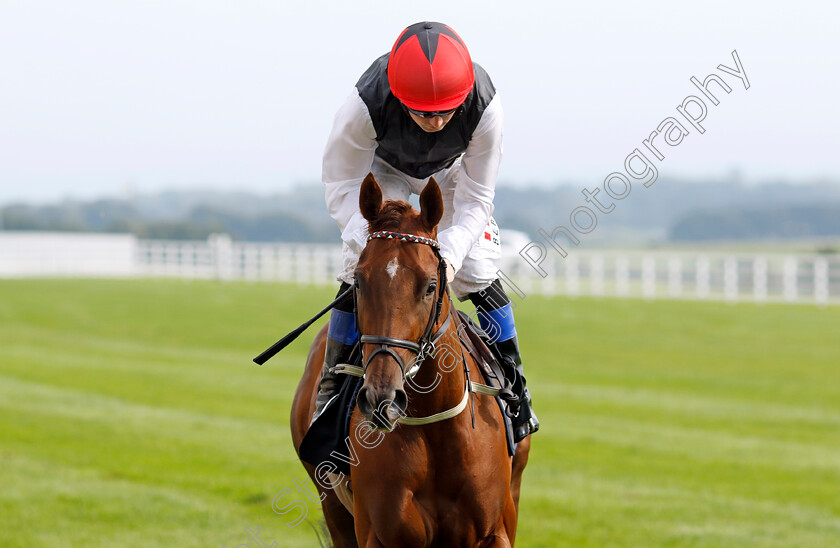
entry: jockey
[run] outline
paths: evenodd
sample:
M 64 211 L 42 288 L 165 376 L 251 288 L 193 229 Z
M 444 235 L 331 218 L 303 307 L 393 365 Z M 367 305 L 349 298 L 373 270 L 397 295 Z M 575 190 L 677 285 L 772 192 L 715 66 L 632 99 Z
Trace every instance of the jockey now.
M 439 184 L 445 205 L 438 238 L 453 293 L 461 300 L 470 299 L 476 307 L 482 329 L 499 333 L 494 344 L 518 395 L 519 413 L 513 421 L 516 442 L 538 429 L 539 423 L 530 406 L 530 396 L 525 385 L 511 302 L 498 280 L 498 264 L 501 258 L 497 227 L 491 217 L 497 176 L 502 153 L 502 130 L 503 114 L 499 96 L 485 70 L 473 62 L 463 41 L 449 26 L 434 22 L 419 22 L 403 30 L 389 54 L 381 55 L 362 75 L 351 94 L 337 112 L 324 152 L 322 173 L 328 210 L 342 232 L 344 266 L 338 277 L 343 293 L 353 282 L 353 273 L 368 236 L 367 222 L 359 210 L 360 187 L 365 176 L 372 171 L 381 188 L 384 199 L 407 201 L 411 193 L 419 194 L 432 175 Z M 351 298 L 331 310 L 325 358 L 314 417 L 318 416 L 339 385 L 332 367 L 347 360 L 358 338 Z

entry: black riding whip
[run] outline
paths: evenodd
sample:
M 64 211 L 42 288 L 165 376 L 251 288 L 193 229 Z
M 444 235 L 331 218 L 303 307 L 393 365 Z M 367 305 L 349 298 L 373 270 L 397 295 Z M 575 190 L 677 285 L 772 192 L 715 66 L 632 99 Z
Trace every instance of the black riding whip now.
M 341 294 L 331 303 L 311 319 L 300 326 L 285 336 L 252 360 L 260 366 L 292 342 L 310 326 L 327 312 L 348 296 L 354 289 L 352 286 Z

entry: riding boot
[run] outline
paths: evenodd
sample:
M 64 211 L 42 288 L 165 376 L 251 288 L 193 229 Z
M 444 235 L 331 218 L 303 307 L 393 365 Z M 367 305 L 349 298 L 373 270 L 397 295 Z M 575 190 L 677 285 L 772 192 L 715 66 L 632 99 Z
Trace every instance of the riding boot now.
M 490 339 L 494 341 L 491 345 L 504 370 L 508 386 L 503 389 L 499 396 L 508 403 L 508 411 L 511 416 L 515 442 L 520 441 L 539 429 L 539 422 L 531 407 L 530 394 L 526 386 L 518 342 L 512 304 L 500 282 L 497 278 L 486 289 L 469 294 L 468 297 L 476 307 L 481 328 Z
M 512 424 L 514 432 L 514 441 L 518 442 L 539 429 L 540 425 L 539 421 L 531 406 L 531 396 L 527 387 L 519 349 L 518 340 L 515 336 L 507 340 L 493 343 L 497 354 L 501 358 L 501 362 L 505 370 L 505 376 L 511 380 L 511 390 L 517 398 L 518 402 L 509 402 L 510 409 L 516 415 L 512 417 Z
M 353 306 L 353 298 L 348 298 L 337 304 L 330 313 L 330 320 L 324 358 L 315 409 L 312 420 L 313 422 L 323 411 L 328 401 L 336 395 L 341 383 L 334 369 L 336 365 L 347 362 L 351 357 L 353 349 L 359 338 Z M 350 286 L 346 283 L 342 283 L 338 295 L 344 293 Z
M 340 385 L 340 380 L 337 373 L 334 370 L 335 366 L 348 360 L 352 352 L 354 345 L 346 345 L 341 342 L 328 337 L 326 344 L 325 357 L 322 369 L 315 409 L 312 420 L 313 421 L 318 418 L 323 411 L 327 403 L 337 392 Z

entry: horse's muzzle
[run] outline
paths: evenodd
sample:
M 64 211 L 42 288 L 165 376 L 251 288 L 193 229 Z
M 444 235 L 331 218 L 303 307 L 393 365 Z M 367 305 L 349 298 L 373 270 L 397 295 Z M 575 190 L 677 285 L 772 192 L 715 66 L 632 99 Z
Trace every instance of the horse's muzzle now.
M 400 417 L 405 415 L 407 404 L 407 393 L 401 388 L 380 389 L 363 386 L 359 391 L 357 397 L 357 404 L 363 416 L 374 424 L 376 428 L 384 429 L 391 431 Z

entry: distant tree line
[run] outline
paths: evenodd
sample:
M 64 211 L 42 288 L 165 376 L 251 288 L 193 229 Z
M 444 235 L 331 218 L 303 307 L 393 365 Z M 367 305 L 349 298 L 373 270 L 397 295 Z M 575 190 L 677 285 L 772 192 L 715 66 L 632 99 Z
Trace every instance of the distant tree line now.
M 265 213 L 251 217 L 219 210 L 205 206 L 199 206 L 179 218 L 148 218 L 128 203 L 120 201 L 96 201 L 96 202 L 46 206 L 12 205 L 0 209 L 3 230 L 28 230 L 53 231 L 130 233 L 144 239 L 206 239 L 210 234 L 225 233 L 238 240 L 247 241 L 269 241 L 314 242 L 338 241 L 339 235 L 337 228 L 330 218 L 314 221 L 303 216 L 280 212 L 269 214 Z
M 672 226 L 669 232 L 669 239 L 673 241 L 781 239 L 823 237 L 840 235 L 840 203 L 835 204 L 807 206 L 795 206 L 755 209 L 736 209 L 721 211 L 708 211 L 691 213 L 686 215 Z
M 0 208 L 0 230 L 85 231 L 132 233 L 141 238 L 164 239 L 203 239 L 214 233 L 226 233 L 241 241 L 340 242 L 340 234 L 324 203 L 323 186 L 318 182 L 300 185 L 295 191 L 267 196 L 243 192 L 168 192 L 122 200 L 67 201 L 50 205 L 13 204 Z M 650 188 L 643 188 L 616 206 L 613 213 L 603 217 L 587 241 L 605 245 L 669 240 L 676 241 L 798 238 L 840 236 L 840 184 L 827 182 L 797 185 L 780 182 L 757 185 L 745 185 L 727 181 L 689 182 L 660 179 Z M 540 228 L 549 230 L 568 221 L 570 213 L 582 203 L 584 185 L 571 184 L 549 188 L 515 188 L 501 185 L 496 190 L 494 216 L 502 229 L 520 230 L 535 238 Z

